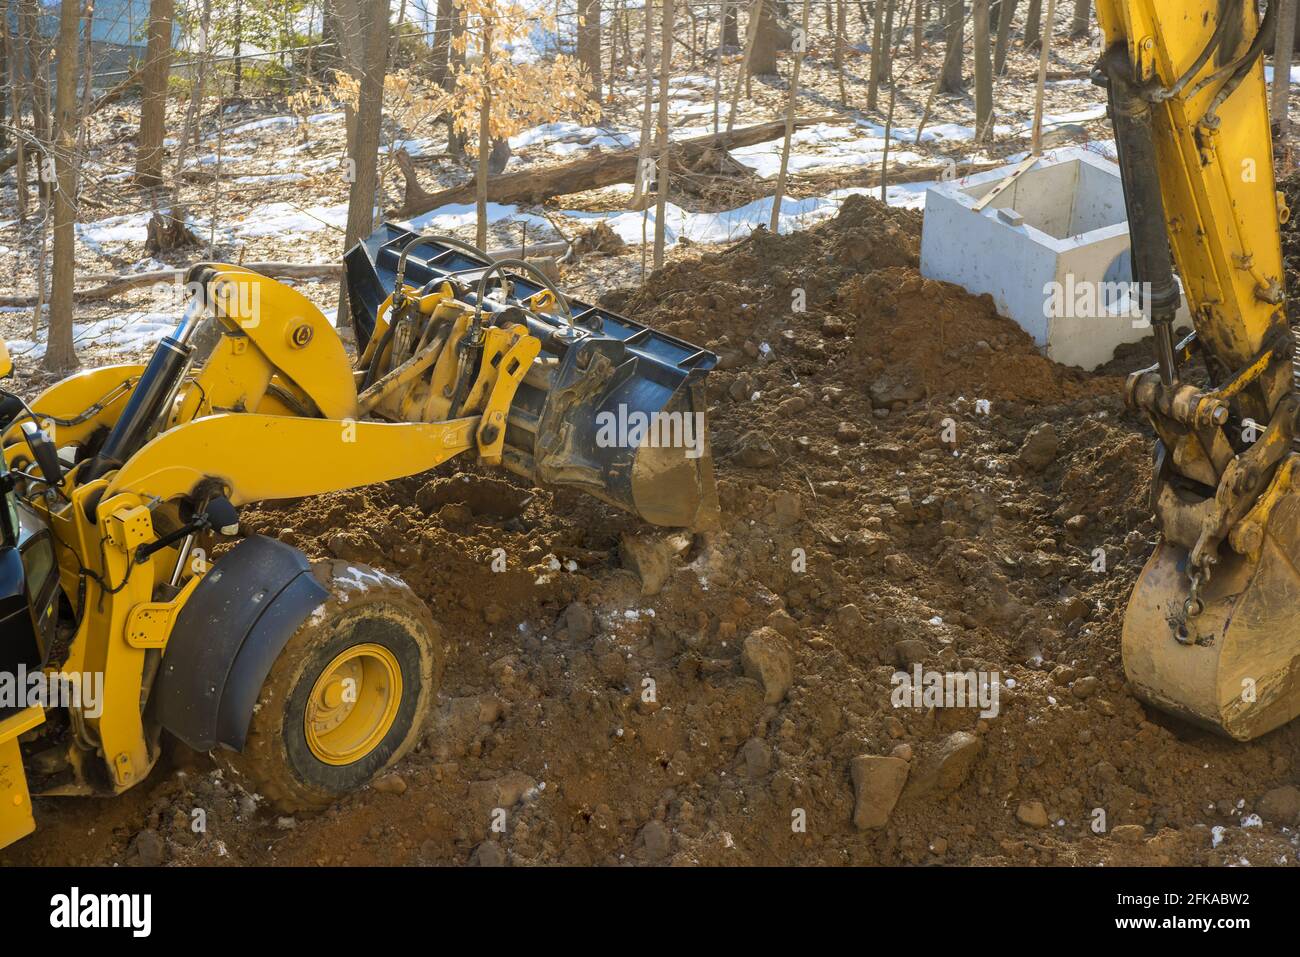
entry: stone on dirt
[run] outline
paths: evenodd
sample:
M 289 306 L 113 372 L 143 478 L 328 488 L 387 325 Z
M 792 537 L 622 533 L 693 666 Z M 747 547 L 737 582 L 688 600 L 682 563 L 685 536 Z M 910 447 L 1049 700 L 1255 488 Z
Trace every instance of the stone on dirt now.
M 1041 423 L 1030 430 L 1019 452 L 1019 461 L 1029 471 L 1041 471 L 1055 461 L 1059 450 L 1059 440 L 1055 430 L 1050 423 Z
M 596 632 L 595 616 L 588 606 L 580 602 L 573 602 L 567 606 L 556 621 L 556 637 L 562 640 L 575 641 L 584 641 L 594 636 Z
M 1048 827 L 1049 823 L 1048 815 L 1045 807 L 1041 801 L 1034 800 L 1022 802 L 1017 809 L 1016 816 L 1019 821 L 1029 827 L 1040 829 Z
M 166 853 L 166 846 L 161 836 L 154 829 L 144 829 L 137 833 L 130 843 L 130 849 L 135 855 L 136 863 L 141 866 L 152 867 L 159 866 L 164 862 Z
M 372 785 L 373 789 L 379 793 L 399 795 L 404 794 L 407 789 L 407 783 L 400 773 L 390 772 L 375 779 Z
M 488 867 L 501 867 L 506 865 L 507 861 L 505 852 L 500 845 L 493 841 L 485 841 L 477 846 L 471 856 L 470 862 L 471 866 Z
M 1129 824 L 1127 825 L 1118 825 L 1111 830 L 1111 838 L 1120 843 L 1130 845 L 1136 845 L 1142 842 L 1146 835 L 1145 829 L 1142 825 Z
M 1271 789 L 1260 798 L 1257 809 L 1261 817 L 1270 822 L 1280 825 L 1289 826 L 1300 822 L 1300 789 L 1289 785 Z
M 909 777 L 907 792 L 909 797 L 920 797 L 931 793 L 946 794 L 956 790 L 965 782 L 982 750 L 982 741 L 970 732 L 958 731 L 950 734 L 939 746 L 923 756 Z
M 757 680 L 763 685 L 765 704 L 776 704 L 784 699 L 793 682 L 793 666 L 792 657 L 784 638 L 773 628 L 764 626 L 751 633 L 744 642 L 741 658 L 742 666 L 746 675 Z
M 689 536 L 678 534 L 663 536 L 651 534 L 624 534 L 620 540 L 619 552 L 622 566 L 636 572 L 642 583 L 642 596 L 647 597 L 658 595 L 672 572 L 675 559 L 684 553 L 690 546 Z
M 851 760 L 851 775 L 855 791 L 855 805 L 853 815 L 853 825 L 860 830 L 875 829 L 885 826 L 906 784 L 910 768 L 908 762 L 897 757 L 862 755 Z
M 667 856 L 671 848 L 672 835 L 668 828 L 661 822 L 657 820 L 651 820 L 642 828 L 641 833 L 647 856 L 652 861 L 659 861 Z

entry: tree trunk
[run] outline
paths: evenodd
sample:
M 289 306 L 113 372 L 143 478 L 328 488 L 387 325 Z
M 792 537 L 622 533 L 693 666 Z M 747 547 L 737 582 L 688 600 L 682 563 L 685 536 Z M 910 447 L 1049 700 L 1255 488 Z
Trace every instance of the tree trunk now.
M 1070 36 L 1074 39 L 1080 39 L 1088 36 L 1091 16 L 1091 0 L 1075 0 L 1071 31 Z
M 481 249 L 487 249 L 487 196 L 489 168 L 491 96 L 492 84 L 489 80 L 491 57 L 491 22 L 485 17 L 483 28 L 483 57 L 481 63 L 483 74 L 478 142 L 477 170 L 475 183 L 476 191 L 476 245 Z
M 884 0 L 877 0 L 875 5 L 871 49 L 868 67 L 869 75 L 868 79 L 867 110 L 877 110 L 879 83 L 882 75 L 887 42 L 884 38 Z
M 241 54 L 242 50 L 243 13 L 242 0 L 235 0 L 233 28 L 234 32 L 233 43 L 233 96 L 237 98 L 241 95 L 242 79 L 242 69 L 243 63 Z
M 355 136 L 351 156 L 355 176 L 350 192 L 344 248 L 348 248 L 367 236 L 373 229 L 378 153 L 381 129 L 384 84 L 390 45 L 387 3 L 382 5 L 366 2 L 361 5 L 359 20 L 361 25 L 362 73 L 358 102 Z M 344 290 L 341 294 L 337 323 L 340 328 L 350 326 L 351 318 Z
M 20 223 L 26 223 L 29 210 L 29 198 L 27 166 L 27 151 L 24 133 L 23 103 L 27 86 L 23 64 L 21 39 L 9 29 L 17 10 L 18 0 L 9 0 L 5 13 L 9 92 L 12 120 L 16 142 L 14 151 L 15 167 L 16 209 Z
M 578 0 L 577 55 L 579 62 L 585 67 L 591 82 L 591 96 L 598 104 L 602 98 L 602 66 L 600 53 L 602 0 Z
M 58 188 L 54 196 L 52 293 L 50 302 L 48 334 L 44 365 L 47 370 L 58 372 L 75 367 L 77 363 L 73 338 L 73 306 L 75 238 L 74 229 L 77 188 L 77 167 L 75 153 L 78 119 L 77 94 L 78 51 L 80 4 L 74 0 L 63 0 L 60 11 L 57 53 L 57 95 L 55 157 Z
M 1005 71 L 1007 53 L 1013 20 L 1019 0 L 999 0 L 999 7 L 1004 10 L 999 16 L 994 57 L 994 75 L 1003 75 Z
M 725 47 L 736 47 L 740 46 L 738 27 L 738 12 L 736 3 L 726 2 L 724 6 L 722 36 L 721 45 Z
M 993 125 L 992 53 L 990 43 L 990 19 L 989 0 L 973 0 L 975 93 L 976 109 L 976 142 L 982 143 L 991 138 Z
M 32 113 L 32 132 L 37 148 L 37 192 L 43 216 L 51 191 L 50 187 L 52 178 L 49 163 L 49 150 L 51 146 L 49 98 L 48 65 L 39 30 L 39 0 L 23 0 L 20 10 L 20 26 L 24 35 L 29 100 Z
M 174 0 L 150 0 L 148 34 L 142 82 L 141 115 L 137 150 L 136 179 L 141 186 L 148 188 L 160 186 L 163 181 L 164 140 L 166 120 L 167 87 L 170 70 L 174 9 Z
M 657 128 L 657 154 L 658 158 L 654 258 L 654 268 L 658 269 L 663 266 L 666 234 L 665 218 L 669 178 L 668 91 L 671 73 L 671 61 L 674 26 L 674 0 L 663 0 L 661 42 L 660 83 L 660 93 Z
M 1023 44 L 1026 49 L 1037 49 L 1041 41 L 1042 21 L 1042 0 L 1029 0 L 1024 31 L 1024 40 Z
M 801 24 L 801 34 L 797 35 L 794 50 L 795 61 L 792 69 L 788 95 L 785 122 L 785 132 L 778 176 L 769 223 L 769 231 L 776 235 L 779 229 L 780 210 L 785 190 L 791 142 L 794 129 L 795 112 L 801 67 L 808 41 L 810 10 L 810 0 L 803 0 Z
M 754 0 L 750 16 L 757 16 L 757 31 L 753 49 L 748 62 L 748 75 L 753 76 L 776 75 L 778 71 L 778 59 L 777 55 L 781 32 L 772 7 L 772 0 Z
M 449 73 L 449 60 L 452 22 L 455 15 L 454 0 L 437 0 L 436 19 L 431 56 L 431 77 L 434 82 L 445 89 L 448 85 Z
M 940 90 L 947 93 L 959 94 L 964 91 L 963 60 L 965 14 L 963 0 L 947 0 L 946 14 L 947 22 L 946 54 L 942 70 Z
M 1274 63 L 1274 78 L 1271 94 L 1271 110 L 1274 129 L 1279 143 L 1285 143 L 1289 133 L 1289 115 L 1290 73 L 1293 56 L 1296 30 L 1297 10 L 1296 0 L 1275 0 L 1280 3 L 1277 27 Z

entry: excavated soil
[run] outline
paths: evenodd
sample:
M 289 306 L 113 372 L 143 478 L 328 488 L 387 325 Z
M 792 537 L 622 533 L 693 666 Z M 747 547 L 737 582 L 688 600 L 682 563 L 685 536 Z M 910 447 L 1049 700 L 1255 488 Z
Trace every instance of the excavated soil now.
M 576 493 L 531 489 L 504 475 L 453 462 L 434 473 L 380 486 L 246 510 L 244 528 L 288 540 L 310 555 L 371 563 L 401 576 L 427 601 L 450 641 L 444 686 L 424 744 L 387 777 L 322 814 L 283 817 L 199 756 L 174 746 L 149 782 L 115 801 L 41 800 L 38 834 L 0 854 L 0 862 L 307 864 L 563 863 L 848 864 L 1292 864 L 1296 851 L 1298 728 L 1289 726 L 1249 745 L 1224 741 L 1146 709 L 1126 690 L 1118 647 L 1126 597 L 1156 538 L 1146 505 L 1151 435 L 1121 405 L 1121 378 L 1055 366 L 987 300 L 918 275 L 919 215 L 854 198 L 835 221 L 788 238 L 759 233 L 726 251 L 656 273 L 643 289 L 610 296 L 609 306 L 719 351 L 721 366 L 708 380 L 723 530 L 677 539 Z M 893 707 L 894 672 L 918 663 L 928 670 L 994 672 L 1000 693 L 996 717 L 968 707 Z M 855 827 L 854 758 L 887 755 L 907 763 L 907 785 L 883 828 Z M 631 555 L 664 575 L 638 577 Z M 861 823 L 882 808 L 864 793 Z M 206 811 L 206 831 L 192 831 L 194 808 Z M 1139 350 L 1107 368 L 1145 363 Z

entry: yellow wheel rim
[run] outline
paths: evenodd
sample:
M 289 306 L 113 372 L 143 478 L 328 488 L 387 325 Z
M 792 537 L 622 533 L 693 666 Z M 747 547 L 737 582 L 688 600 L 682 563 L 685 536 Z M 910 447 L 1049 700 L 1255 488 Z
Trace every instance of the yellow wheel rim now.
M 323 763 L 336 766 L 351 764 L 370 752 L 384 739 L 396 719 L 402 696 L 402 675 L 396 656 L 384 646 L 368 643 L 351 647 L 334 658 L 317 679 L 309 697 L 304 717 L 306 741 L 312 754 Z

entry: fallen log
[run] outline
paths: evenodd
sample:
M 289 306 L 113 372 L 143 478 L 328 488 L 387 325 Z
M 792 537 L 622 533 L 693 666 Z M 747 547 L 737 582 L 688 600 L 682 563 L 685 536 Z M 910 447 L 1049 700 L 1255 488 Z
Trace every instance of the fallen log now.
M 487 201 L 502 204 L 537 204 L 557 196 L 635 181 L 639 154 L 638 148 L 584 157 L 574 162 L 549 169 L 507 173 L 490 178 L 487 185 Z M 773 140 L 785 135 L 784 120 L 735 129 L 730 133 L 708 134 L 671 144 L 671 152 L 676 162 L 688 166 L 698 162 L 706 152 L 716 149 L 731 149 Z M 395 215 L 403 217 L 413 216 L 447 205 L 475 202 L 475 182 L 471 180 L 462 185 L 430 193 L 417 184 L 411 185 L 414 171 L 409 165 L 402 165 L 402 170 L 407 179 L 406 199 Z M 795 128 L 835 119 L 829 116 L 796 120 Z
M 85 289 L 74 291 L 74 299 L 80 301 L 92 301 L 108 299 L 132 290 L 160 283 L 170 283 L 182 280 L 188 271 L 188 266 L 143 272 L 131 275 L 108 277 L 97 276 L 92 278 L 102 280 L 101 284 Z M 334 279 L 342 276 L 342 265 L 337 263 L 301 264 L 274 262 L 243 263 L 242 268 L 274 278 L 311 279 Z M 0 306 L 11 307 L 30 307 L 36 305 L 37 295 L 0 296 Z

